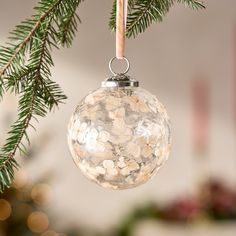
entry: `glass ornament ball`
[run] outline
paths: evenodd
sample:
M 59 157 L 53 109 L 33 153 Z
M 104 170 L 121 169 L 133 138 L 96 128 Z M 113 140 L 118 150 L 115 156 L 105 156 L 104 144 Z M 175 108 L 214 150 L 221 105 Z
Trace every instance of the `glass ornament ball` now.
M 170 122 L 166 110 L 156 97 L 144 89 L 138 87 L 138 82 L 126 76 L 121 80 L 115 78 L 103 82 L 103 86 L 88 95 L 80 102 L 71 118 L 68 128 L 68 144 L 74 161 L 84 175 L 96 183 L 103 187 L 113 189 L 126 189 L 138 186 L 144 183 L 156 174 L 156 173 L 169 157 L 171 143 Z

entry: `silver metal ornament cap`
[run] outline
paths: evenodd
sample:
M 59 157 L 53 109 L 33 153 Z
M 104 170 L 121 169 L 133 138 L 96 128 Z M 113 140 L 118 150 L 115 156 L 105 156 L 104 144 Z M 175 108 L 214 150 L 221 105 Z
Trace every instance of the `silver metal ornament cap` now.
M 102 82 L 101 86 L 104 87 L 110 87 L 108 88 L 115 87 L 139 87 L 139 82 L 136 80 L 127 75 L 123 74 L 118 74 L 116 75 L 111 77 L 103 81 Z
M 103 81 L 102 82 L 101 86 L 106 88 L 107 86 L 108 88 L 115 87 L 139 87 L 139 82 L 136 80 L 125 74 L 129 71 L 130 68 L 130 65 L 129 60 L 125 57 L 122 58 L 122 60 L 124 60 L 126 62 L 127 66 L 126 70 L 122 73 L 116 73 L 113 69 L 112 65 L 115 59 L 117 59 L 118 58 L 114 57 L 110 60 L 109 64 L 109 68 L 113 75 L 113 76 Z

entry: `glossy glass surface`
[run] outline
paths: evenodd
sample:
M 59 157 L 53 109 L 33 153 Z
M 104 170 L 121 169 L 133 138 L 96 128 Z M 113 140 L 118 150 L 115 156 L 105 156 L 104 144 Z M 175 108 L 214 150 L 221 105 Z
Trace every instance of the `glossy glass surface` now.
M 132 87 L 127 87 L 123 88 L 100 88 L 92 93 L 85 97 L 77 107 L 70 121 L 68 129 L 68 141 L 71 153 L 74 160 L 85 176 L 103 187 L 114 189 L 125 189 L 137 186 L 145 182 L 152 177 L 165 162 L 168 158 L 171 144 L 170 123 L 166 110 L 156 97 L 140 87 L 136 88 Z

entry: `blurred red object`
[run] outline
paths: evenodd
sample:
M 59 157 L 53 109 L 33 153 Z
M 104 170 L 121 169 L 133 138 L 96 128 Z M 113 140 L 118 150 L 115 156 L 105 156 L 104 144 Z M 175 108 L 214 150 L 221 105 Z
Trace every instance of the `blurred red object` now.
M 176 221 L 182 221 L 182 222 L 194 220 L 197 218 L 200 213 L 201 209 L 201 207 L 197 199 L 190 198 L 187 198 L 183 199 L 177 200 L 168 206 L 163 212 L 163 216 L 165 220 Z
M 215 180 L 211 180 L 201 188 L 200 194 L 196 197 L 189 197 L 176 200 L 165 207 L 161 211 L 161 218 L 168 221 L 185 222 L 196 220 L 202 217 L 206 218 L 205 217 L 217 220 L 225 220 L 236 219 L 236 192 L 229 188 L 222 182 Z
M 209 87 L 206 81 L 207 80 L 199 79 L 195 79 L 193 82 L 192 92 L 192 96 L 193 118 L 193 139 L 194 151 L 198 153 L 203 153 L 207 151 L 208 141 L 208 128 L 209 106 Z
M 219 181 L 211 181 L 209 185 L 209 195 L 207 201 L 206 201 L 208 209 L 212 213 L 215 218 L 222 219 L 227 219 L 234 218 L 236 215 L 236 192 L 232 190 Z

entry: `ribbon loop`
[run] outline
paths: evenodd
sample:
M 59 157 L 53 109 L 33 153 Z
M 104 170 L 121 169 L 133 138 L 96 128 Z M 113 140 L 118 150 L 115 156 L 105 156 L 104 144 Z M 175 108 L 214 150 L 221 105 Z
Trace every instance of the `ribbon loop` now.
M 125 46 L 125 38 L 126 26 L 127 14 L 128 0 L 117 0 L 116 15 L 116 58 L 118 59 L 122 59 L 124 58 Z

